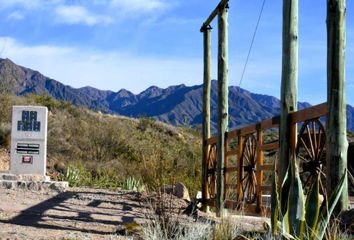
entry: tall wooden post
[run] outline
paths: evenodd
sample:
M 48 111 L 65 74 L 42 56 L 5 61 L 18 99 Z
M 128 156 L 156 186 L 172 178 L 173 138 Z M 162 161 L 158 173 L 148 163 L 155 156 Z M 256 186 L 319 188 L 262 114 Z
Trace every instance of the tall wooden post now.
M 207 155 L 209 151 L 209 148 L 206 140 L 210 138 L 210 100 L 211 78 L 211 39 L 210 35 L 211 31 L 211 27 L 209 26 L 203 29 L 204 54 L 204 72 L 203 95 L 203 108 L 202 137 L 203 141 L 202 152 L 202 201 L 204 206 L 208 197 L 206 182 L 207 178 L 207 168 L 206 163 L 207 159 Z
M 243 167 L 239 164 L 237 164 L 237 175 L 238 173 L 237 180 L 237 199 L 238 201 L 242 201 L 243 194 L 242 191 L 242 185 L 241 187 L 243 175 L 244 174 Z M 240 134 L 238 137 L 238 145 L 237 158 L 237 162 L 239 163 L 242 155 L 243 147 L 243 138 Z
M 218 121 L 217 148 L 218 151 L 217 156 L 217 185 L 216 208 L 216 212 L 217 216 L 224 216 L 224 188 L 225 190 L 224 181 L 224 174 L 225 170 L 224 166 L 225 156 L 225 151 L 224 147 L 225 143 L 225 133 L 228 129 L 228 6 L 223 6 L 218 9 Z
M 327 188 L 329 195 L 336 186 L 346 170 L 347 166 L 347 154 L 348 144 L 347 140 L 346 117 L 345 79 L 345 59 L 346 37 L 346 0 L 327 0 L 327 72 L 327 99 L 329 114 L 328 112 L 327 141 Z M 347 181 L 345 181 L 345 185 L 336 210 L 337 213 L 348 208 L 348 188 Z
M 294 134 L 296 134 L 296 129 L 292 128 L 290 123 L 289 114 L 290 113 L 297 110 L 297 93 L 298 71 L 298 0 L 283 0 L 283 29 L 282 68 L 281 91 L 281 114 L 279 134 L 280 154 L 279 160 L 280 172 L 280 182 L 284 177 L 289 164 L 291 144 L 291 139 L 295 138 Z
M 260 125 L 259 127 L 258 125 L 257 134 L 257 166 L 256 173 L 257 185 L 256 189 L 257 193 L 257 206 L 256 210 L 258 214 L 259 213 L 262 211 L 262 193 L 263 175 L 263 171 L 261 168 L 261 167 L 263 164 L 263 159 L 264 161 L 262 148 L 263 142 L 263 132 Z

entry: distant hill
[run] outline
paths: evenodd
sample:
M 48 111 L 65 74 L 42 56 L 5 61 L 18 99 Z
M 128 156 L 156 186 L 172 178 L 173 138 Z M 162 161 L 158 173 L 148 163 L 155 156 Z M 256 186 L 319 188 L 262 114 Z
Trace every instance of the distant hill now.
M 79 106 L 83 106 L 106 113 L 111 113 L 133 117 L 151 117 L 167 123 L 175 125 L 182 125 L 197 126 L 201 124 L 202 118 L 202 85 L 192 86 L 179 85 L 169 87 L 165 89 L 153 86 L 136 95 L 124 89 L 117 92 L 100 90 L 90 87 L 85 87 L 76 89 L 49 78 L 36 71 L 17 65 L 8 59 L 0 59 L 0 80 L 11 84 L 13 93 L 21 96 L 29 93 L 40 94 L 48 94 L 56 99 L 68 101 Z M 248 91 L 234 86 L 229 86 L 229 98 L 230 128 L 260 121 L 279 114 L 280 108 L 280 100 L 272 96 L 257 94 Z M 211 89 L 211 103 L 212 125 L 215 131 L 217 119 L 217 82 L 212 80 Z M 348 129 L 354 132 L 354 108 L 348 105 L 347 109 Z M 305 102 L 299 102 L 299 110 L 310 106 L 310 104 Z

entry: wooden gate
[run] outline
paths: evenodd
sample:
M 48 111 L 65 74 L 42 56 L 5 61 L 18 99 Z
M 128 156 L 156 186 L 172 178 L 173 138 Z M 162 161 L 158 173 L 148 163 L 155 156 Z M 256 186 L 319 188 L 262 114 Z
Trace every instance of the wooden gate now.
M 238 209 L 242 209 L 248 213 L 252 213 L 265 215 L 270 207 L 271 174 L 274 170 L 278 171 L 278 167 L 273 166 L 277 161 L 279 145 L 279 138 L 278 133 L 280 117 L 275 117 L 252 125 L 226 132 L 224 149 L 225 155 L 225 166 L 223 179 L 225 188 L 224 195 L 225 202 L 224 203 L 225 208 Z M 325 191 L 325 152 L 326 137 L 325 130 L 325 118 L 327 114 L 327 105 L 325 103 L 289 114 L 292 132 L 292 152 L 295 152 L 298 158 L 300 167 L 300 175 L 305 192 L 311 185 L 316 176 L 320 173 L 322 181 L 321 191 Z M 205 204 L 209 206 L 215 206 L 215 201 L 217 194 L 216 189 L 217 176 L 216 172 L 217 162 L 217 137 L 213 136 L 206 141 L 207 153 L 203 162 L 205 168 L 207 173 L 204 180 L 203 199 Z M 264 203 L 268 194 L 269 205 Z

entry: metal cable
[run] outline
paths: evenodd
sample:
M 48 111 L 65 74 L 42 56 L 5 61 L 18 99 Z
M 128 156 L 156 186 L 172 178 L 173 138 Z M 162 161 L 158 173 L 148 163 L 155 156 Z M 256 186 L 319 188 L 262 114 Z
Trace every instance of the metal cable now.
M 263 0 L 262 6 L 260 11 L 259 15 L 255 29 L 252 39 L 251 43 L 246 60 L 241 77 L 239 83 L 239 88 L 240 88 L 242 83 L 247 66 L 252 49 L 256 35 L 259 25 L 264 8 L 266 0 Z

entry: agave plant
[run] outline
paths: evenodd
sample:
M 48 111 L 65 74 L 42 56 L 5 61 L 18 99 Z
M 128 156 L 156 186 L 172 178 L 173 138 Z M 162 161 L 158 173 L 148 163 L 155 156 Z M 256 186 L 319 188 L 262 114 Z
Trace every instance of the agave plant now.
M 123 181 L 122 185 L 122 189 L 132 191 L 142 192 L 146 189 L 145 188 L 144 184 L 139 181 L 141 180 L 137 180 L 133 177 L 129 176 Z
M 66 171 L 65 175 L 64 180 L 68 182 L 70 187 L 77 186 L 78 182 L 79 184 L 80 176 L 80 171 L 77 167 L 70 165 L 66 170 Z
M 321 203 L 320 199 L 319 177 L 317 178 L 310 191 L 305 201 L 305 198 L 298 170 L 298 164 L 295 154 L 290 164 L 279 193 L 277 183 L 278 181 L 276 172 L 275 170 L 272 179 L 271 212 L 271 218 L 272 232 L 274 236 L 277 236 L 280 232 L 282 236 L 288 239 L 299 239 L 322 240 L 334 209 L 343 190 L 344 182 L 347 177 L 347 171 L 343 176 L 329 198 L 329 200 L 325 197 L 324 201 Z

